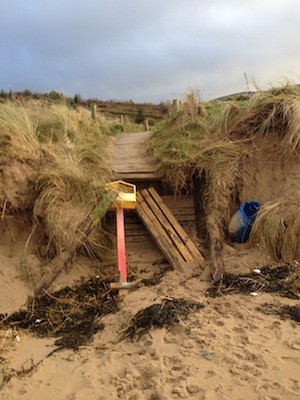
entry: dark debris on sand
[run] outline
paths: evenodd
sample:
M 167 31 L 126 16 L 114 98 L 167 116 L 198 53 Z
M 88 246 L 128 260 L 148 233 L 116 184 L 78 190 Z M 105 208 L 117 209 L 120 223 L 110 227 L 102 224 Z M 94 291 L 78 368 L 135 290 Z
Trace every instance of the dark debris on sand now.
M 160 270 L 155 272 L 152 277 L 146 278 L 143 279 L 139 282 L 140 286 L 154 286 L 159 284 L 167 272 L 171 271 L 174 269 L 170 266 L 165 266 L 164 268 Z
M 83 345 L 97 332 L 101 330 L 104 326 L 101 322 L 99 317 L 107 314 L 117 312 L 118 306 L 115 297 L 109 288 L 109 282 L 93 278 L 79 283 L 73 287 L 66 287 L 51 294 L 47 293 L 39 297 L 33 298 L 28 301 L 26 309 L 21 310 L 11 315 L 3 314 L 0 315 L 0 329 L 25 329 L 41 337 L 57 337 L 55 344 L 61 348 L 70 348 L 76 350 L 79 346 Z
M 238 275 L 226 273 L 224 275 L 221 286 L 217 288 L 215 287 L 209 289 L 206 294 L 209 297 L 216 297 L 219 295 L 242 293 L 248 294 L 252 292 L 259 292 L 276 293 L 283 297 L 294 299 L 300 299 L 299 294 L 296 293 L 292 286 L 293 277 L 295 274 L 295 268 L 291 265 L 279 265 L 275 267 L 266 267 L 260 268 L 261 272 L 260 274 L 254 272 L 244 275 Z
M 261 306 L 257 308 L 257 310 L 267 315 L 277 315 L 281 317 L 283 319 L 292 319 L 293 321 L 300 322 L 300 306 L 298 305 L 293 306 L 289 305 L 280 306 L 280 307 L 276 306 L 273 304 L 266 303 Z
M 183 317 L 204 307 L 202 303 L 187 301 L 183 299 L 163 299 L 162 303 L 152 305 L 138 312 L 132 319 L 130 325 L 122 335 L 121 339 L 129 338 L 132 339 L 135 337 L 138 339 L 143 335 L 155 328 L 169 327 L 179 322 L 179 316 Z

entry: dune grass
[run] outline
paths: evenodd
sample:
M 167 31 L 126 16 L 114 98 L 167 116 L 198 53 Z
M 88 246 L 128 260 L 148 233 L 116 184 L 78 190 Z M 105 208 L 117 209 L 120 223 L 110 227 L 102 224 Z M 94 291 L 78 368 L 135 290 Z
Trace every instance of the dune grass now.
M 250 239 L 253 244 L 258 244 L 276 259 L 288 262 L 300 261 L 300 249 L 299 245 L 300 231 L 300 190 L 292 196 L 284 196 L 281 198 L 265 203 L 260 209 L 252 230 L 251 233 Z
M 23 154 L 27 156 L 36 156 L 39 148 L 39 142 L 36 133 L 36 124 L 27 111 L 20 103 L 9 102 L 0 104 L 0 159 L 3 161 L 10 153 L 19 154 Z
M 275 151 L 281 156 L 290 156 L 299 152 L 300 146 L 300 87 L 289 85 L 281 88 L 274 88 L 268 91 L 259 91 L 255 93 L 246 101 L 231 101 L 220 104 L 219 116 L 214 119 L 214 130 L 233 140 L 241 139 L 257 143 L 262 139 L 269 143 L 270 149 L 272 145 Z
M 159 166 L 159 170 L 167 182 L 178 192 L 184 187 L 188 187 L 194 175 L 205 175 L 206 181 L 203 199 L 208 224 L 214 227 L 214 232 L 218 229 L 221 237 L 226 237 L 226 228 L 233 210 L 237 207 L 239 199 L 239 188 L 247 178 L 247 160 L 262 148 L 269 153 L 275 154 L 278 161 L 292 156 L 300 159 L 300 87 L 288 85 L 281 88 L 273 88 L 267 92 L 260 91 L 250 96 L 239 98 L 234 98 L 224 101 L 214 101 L 206 103 L 197 103 L 185 105 L 178 111 L 173 110 L 167 119 L 156 128 L 151 137 L 150 150 Z M 290 233 L 289 238 L 290 248 L 283 247 L 279 252 L 286 259 L 291 257 L 297 253 L 294 237 Z M 268 233 L 263 233 L 263 224 L 259 224 L 257 230 L 261 232 L 266 249 L 274 255 L 278 250 L 278 243 L 275 251 L 268 243 Z M 266 228 L 271 235 L 281 235 L 281 229 L 279 223 L 271 229 Z M 270 238 L 270 243 L 276 241 Z M 293 224 L 295 230 L 299 229 Z
M 110 128 L 110 123 L 104 118 L 99 118 L 96 122 L 91 119 L 88 111 L 79 108 L 75 110 L 68 107 L 66 103 L 56 104 L 49 106 L 30 107 L 19 103 L 10 102 L 0 105 L 0 135 L 1 151 L 0 156 L 2 160 L 0 171 L 1 182 L 0 203 L 5 203 L 6 212 L 11 214 L 24 212 L 31 213 L 34 225 L 38 226 L 44 237 L 43 250 L 38 253 L 45 261 L 53 258 L 63 252 L 71 252 L 81 247 L 88 253 L 101 257 L 105 251 L 108 236 L 100 220 L 106 212 L 99 212 L 96 217 L 95 210 L 102 204 L 107 208 L 109 203 L 102 200 L 109 196 L 105 190 L 105 183 L 109 181 L 111 176 L 107 163 Z M 8 180 L 7 171 L 13 167 L 16 170 L 28 165 L 30 166 L 23 175 L 22 184 L 17 180 L 11 183 L 16 186 L 19 198 L 27 197 L 28 191 L 34 190 L 33 203 L 26 210 L 22 208 L 22 203 L 11 197 L 4 179 Z M 84 233 L 91 230 L 93 224 L 92 234 L 87 238 Z

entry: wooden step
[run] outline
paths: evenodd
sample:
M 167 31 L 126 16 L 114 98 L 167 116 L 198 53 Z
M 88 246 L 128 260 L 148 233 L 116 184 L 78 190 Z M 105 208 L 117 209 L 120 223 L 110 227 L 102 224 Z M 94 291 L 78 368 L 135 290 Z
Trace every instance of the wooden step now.
M 177 220 L 163 201 L 154 188 L 150 188 L 139 191 L 137 195 L 136 212 L 139 217 L 154 240 L 168 261 L 173 267 L 183 271 L 185 266 L 189 265 L 192 266 L 204 267 L 204 258 Z

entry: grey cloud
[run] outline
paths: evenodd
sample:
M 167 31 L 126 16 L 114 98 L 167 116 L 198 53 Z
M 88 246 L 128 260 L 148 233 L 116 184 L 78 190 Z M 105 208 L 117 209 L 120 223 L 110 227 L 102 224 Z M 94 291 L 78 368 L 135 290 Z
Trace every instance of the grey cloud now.
M 51 0 L 25 0 L 21 2 L 16 0 L 0 0 L 0 88 L 22 90 L 26 88 L 38 91 L 61 90 L 70 95 L 80 92 L 85 97 L 129 99 L 140 101 L 158 101 L 168 99 L 173 92 L 185 92 L 190 83 L 199 83 L 205 96 L 211 97 L 245 89 L 243 70 L 263 83 L 286 76 L 296 76 L 299 69 L 298 51 L 300 38 L 300 25 L 298 21 L 300 3 L 295 0 L 255 0 L 250 3 L 236 0 L 213 0 L 209 2 L 200 0 L 167 0 L 163 1 L 121 0 Z

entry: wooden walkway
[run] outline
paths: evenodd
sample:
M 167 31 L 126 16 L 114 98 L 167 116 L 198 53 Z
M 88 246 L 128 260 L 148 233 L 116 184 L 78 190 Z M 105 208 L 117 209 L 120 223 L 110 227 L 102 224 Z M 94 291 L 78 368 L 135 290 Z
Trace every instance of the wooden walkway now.
M 154 188 L 150 188 L 139 191 L 137 195 L 136 212 L 146 227 L 152 237 L 170 264 L 175 268 L 182 271 L 188 266 L 193 266 L 204 267 L 204 259 L 200 252 L 163 201 Z
M 118 136 L 113 140 L 112 161 L 111 160 L 112 169 L 115 174 L 117 179 L 132 181 L 138 180 L 143 181 L 151 180 L 151 181 L 160 179 L 160 177 L 156 170 L 155 165 L 147 154 L 148 145 L 147 143 L 150 136 L 150 132 L 140 132 L 138 133 L 125 133 Z

